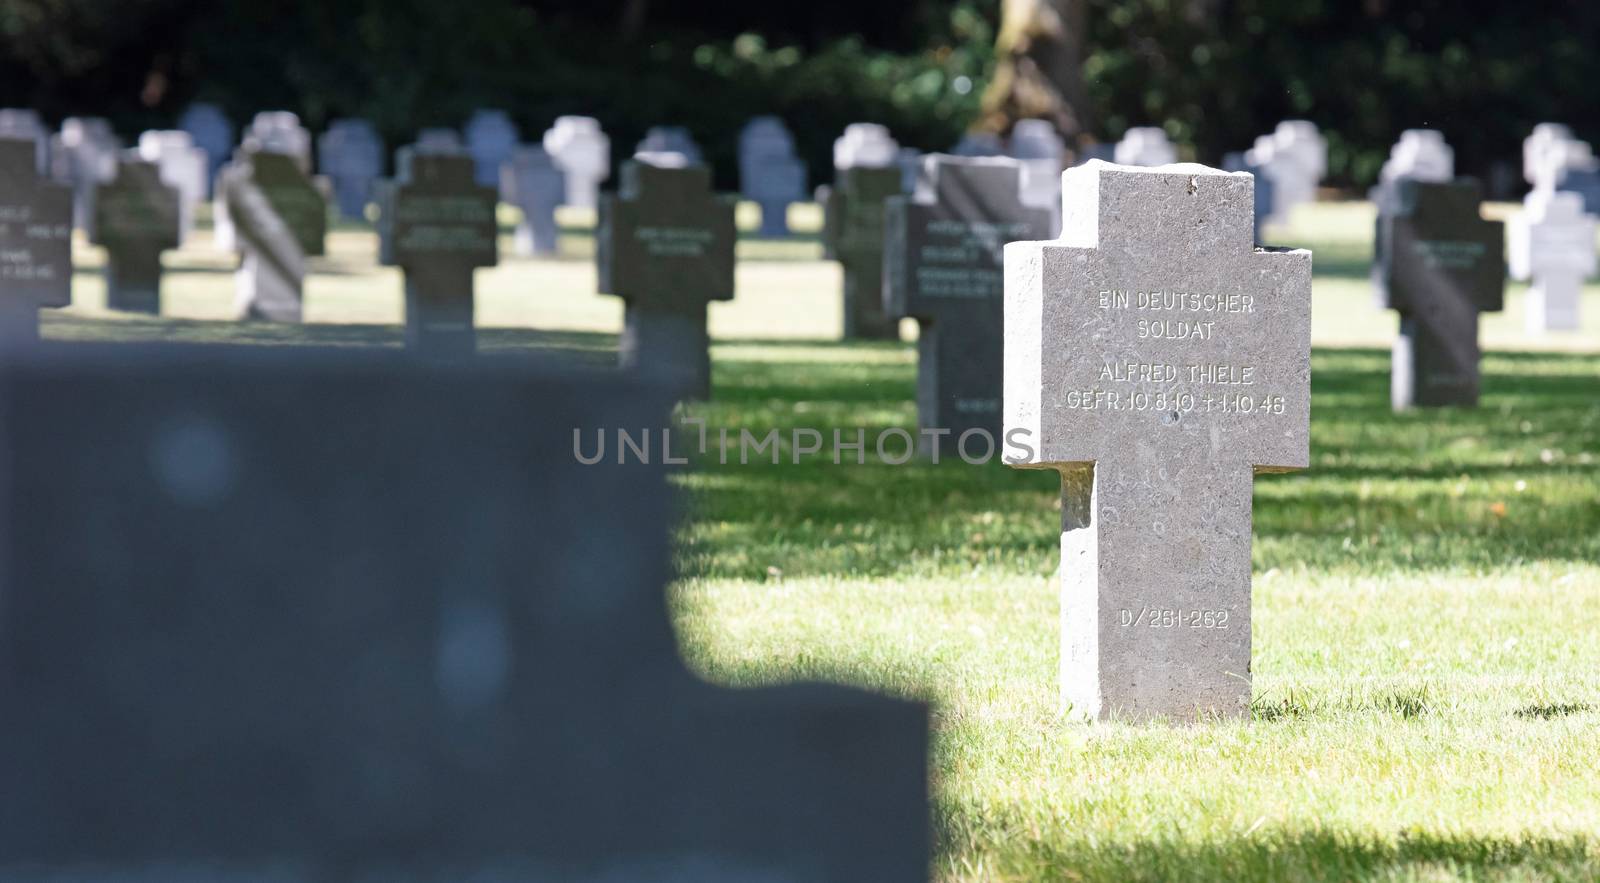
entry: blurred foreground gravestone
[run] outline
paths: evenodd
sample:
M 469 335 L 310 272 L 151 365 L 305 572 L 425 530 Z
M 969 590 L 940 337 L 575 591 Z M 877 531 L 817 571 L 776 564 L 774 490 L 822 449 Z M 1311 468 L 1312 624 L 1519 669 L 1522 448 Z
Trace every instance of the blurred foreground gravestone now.
M 159 314 L 161 310 L 162 251 L 180 247 L 180 193 L 163 180 L 160 167 L 154 163 L 135 159 L 124 159 L 118 165 L 115 178 L 98 187 L 94 205 L 93 242 L 107 250 L 105 277 L 106 305 L 109 309 Z
M 634 159 L 623 164 L 619 192 L 603 197 L 596 235 L 599 292 L 620 296 L 625 302 L 624 329 L 619 343 L 621 367 L 658 379 L 686 398 L 709 399 L 711 386 L 707 313 L 709 301 L 734 298 L 735 198 L 712 192 L 711 171 L 707 166 L 662 167 Z
M 1477 405 L 1479 389 L 1478 313 L 1502 310 L 1506 270 L 1503 225 L 1480 217 L 1480 190 L 1474 180 L 1427 181 L 1401 177 L 1380 188 L 1372 279 L 1379 307 L 1398 311 L 1401 326 L 1392 351 L 1391 402 L 1396 411 L 1416 406 Z
M 36 145 L 32 139 L 0 138 L 0 350 L 37 341 L 39 334 L 39 308 L 70 306 L 72 273 L 72 196 L 70 188 L 44 179 L 39 175 Z
M 555 210 L 564 198 L 566 179 L 546 150 L 541 146 L 523 145 L 517 148 L 501 169 L 500 193 L 504 199 L 518 208 L 521 216 L 514 234 L 514 243 L 517 253 L 524 256 L 557 254 L 559 244 L 559 229 L 555 219 Z
M 366 207 L 371 198 L 373 185 L 383 171 L 383 143 L 373 125 L 368 120 L 351 118 L 333 120 L 317 141 L 319 172 L 331 179 L 337 206 L 342 217 L 354 220 L 364 220 Z
M 793 137 L 780 118 L 768 116 L 754 118 L 741 130 L 739 145 L 740 188 L 743 195 L 759 205 L 761 211 L 760 236 L 779 237 L 788 236 L 787 211 L 789 204 L 805 200 L 807 178 L 805 164 L 796 156 Z
M 0 444 L 7 467 L 0 641 L 0 879 L 11 881 L 174 881 L 308 883 L 495 881 L 769 883 L 926 880 L 929 858 L 926 708 L 847 687 L 807 684 L 731 691 L 704 683 L 680 662 L 665 599 L 674 505 L 661 463 L 579 463 L 573 437 L 664 426 L 667 402 L 614 376 L 540 375 L 506 361 L 441 369 L 383 356 L 188 347 L 159 351 L 77 344 L 41 361 L 0 365 Z
M 1251 701 L 1251 539 L 1253 474 L 1306 468 L 1309 456 L 1311 253 L 1252 247 L 1252 177 L 1189 164 L 1150 170 L 1091 162 L 1066 172 L 1063 234 L 1059 241 L 1014 243 L 1006 247 L 1005 428 L 1027 446 L 1007 445 L 1006 462 L 1018 467 L 1056 469 L 1062 476 L 1062 694 L 1073 713 L 1101 718 L 1194 720 L 1248 715 Z
M 234 228 L 233 243 L 243 256 L 236 278 L 236 306 L 239 317 L 298 323 L 302 318 L 302 288 L 307 256 L 323 255 L 327 220 L 326 202 L 293 157 L 283 153 L 241 151 L 239 158 L 227 166 L 219 176 L 218 201 L 225 204 Z
M 1045 239 L 1050 233 L 1051 213 L 1026 207 L 1019 196 L 1020 164 L 1005 158 L 966 158 L 934 154 L 924 158 L 923 176 L 912 196 L 889 199 L 886 219 L 885 308 L 888 318 L 914 317 L 919 321 L 917 399 L 921 452 L 988 460 L 999 448 L 1001 437 L 1003 282 L 1003 246 L 1010 241 Z
M 902 194 L 902 174 L 898 167 L 853 166 L 837 170 L 833 186 L 824 193 L 824 218 L 823 241 L 825 256 L 839 262 L 843 271 L 843 338 L 848 339 L 898 339 L 898 323 L 885 315 L 883 307 L 884 213 L 887 199 Z
M 597 206 L 600 184 L 610 176 L 610 140 L 601 129 L 598 120 L 590 117 L 574 116 L 561 116 L 543 136 L 543 146 L 566 176 L 565 204 L 578 207 L 593 208 Z
M 1585 212 L 1582 197 L 1575 193 L 1537 189 L 1525 197 L 1523 210 L 1512 216 L 1507 229 L 1510 273 L 1514 279 L 1531 282 L 1525 304 L 1525 327 L 1531 333 L 1579 329 L 1583 282 L 1596 272 L 1596 217 Z
M 497 263 L 496 191 L 476 184 L 474 160 L 467 156 L 418 153 L 404 147 L 396 156 L 397 177 L 380 188 L 380 264 L 400 267 L 405 275 L 406 346 L 425 356 L 450 358 L 470 355 L 476 350 L 474 269 Z

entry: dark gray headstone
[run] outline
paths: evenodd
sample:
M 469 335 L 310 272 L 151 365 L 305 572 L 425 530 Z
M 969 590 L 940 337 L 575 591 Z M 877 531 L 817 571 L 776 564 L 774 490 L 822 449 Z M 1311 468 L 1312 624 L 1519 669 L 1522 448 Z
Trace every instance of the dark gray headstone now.
M 884 210 L 887 199 L 902 194 L 902 173 L 897 167 L 853 167 L 837 170 L 835 184 L 826 194 L 823 238 L 826 256 L 840 262 L 844 277 L 844 339 L 898 339 L 898 324 L 883 313 Z
M 617 881 L 924 881 L 930 856 L 925 707 L 823 684 L 729 691 L 700 681 L 680 662 L 665 600 L 674 507 L 661 465 L 576 462 L 573 436 L 664 425 L 666 402 L 616 378 L 535 375 L 506 361 L 443 370 L 394 358 L 198 347 L 159 353 L 81 344 L 44 361 L 0 368 L 0 451 L 7 465 L 0 570 L 0 718 L 0 877 L 10 881 Z
M 160 166 L 152 162 L 124 159 L 118 165 L 116 178 L 98 187 L 94 210 L 94 242 L 107 250 L 106 281 L 106 306 L 112 309 L 159 314 L 161 305 L 160 286 L 162 272 L 161 253 L 180 246 L 180 192 L 163 181 Z
M 331 122 L 328 128 L 318 139 L 318 166 L 321 174 L 331 179 L 337 206 L 343 218 L 358 220 L 363 219 L 374 181 L 382 174 L 383 154 L 382 140 L 371 123 L 363 119 L 339 119 Z
M 704 399 L 710 397 L 710 370 L 707 307 L 711 300 L 730 300 L 734 297 L 735 199 L 713 193 L 708 166 L 662 167 L 630 160 L 622 165 L 619 191 L 603 195 L 596 237 L 599 290 L 625 299 L 625 323 L 619 350 L 623 369 L 642 370 L 669 383 L 683 396 Z
M 741 132 L 739 146 L 740 184 L 743 195 L 761 206 L 761 236 L 788 236 L 787 209 L 789 204 L 805 199 L 807 178 L 805 164 L 796 156 L 792 135 L 779 118 L 768 116 L 752 119 Z
M 1481 218 L 1479 185 L 1471 178 L 1438 183 L 1399 178 L 1377 189 L 1378 214 L 1372 279 L 1380 308 L 1395 309 L 1400 315 L 1400 331 L 1393 348 L 1391 393 L 1393 407 L 1398 411 L 1414 406 L 1477 405 L 1479 389 L 1478 313 L 1503 310 L 1506 264 L 1504 254 L 1504 224 Z
M 397 179 L 380 189 L 380 263 L 402 267 L 405 276 L 406 330 L 407 345 L 425 356 L 454 357 L 472 354 L 476 349 L 473 271 L 478 267 L 493 266 L 497 260 L 496 192 L 475 182 L 474 161 L 468 156 L 417 153 L 405 147 L 397 155 Z
M 524 255 L 554 254 L 558 251 L 559 231 L 554 215 L 556 207 L 562 203 L 565 197 L 567 182 L 566 177 L 543 147 L 523 144 L 502 167 L 500 192 L 505 199 L 518 207 L 522 215 L 515 232 L 514 241 L 518 253 Z
M 911 197 L 892 197 L 886 210 L 885 311 L 888 318 L 914 317 L 920 322 L 917 397 L 921 448 L 947 454 L 958 454 L 969 430 L 978 433 L 964 445 L 971 456 L 985 458 L 1001 444 L 1001 425 L 1004 282 L 1003 246 L 1009 241 L 1046 239 L 1051 233 L 1051 213 L 1022 205 L 1020 194 L 1021 164 L 1005 158 L 962 158 L 934 154 L 924 158 L 923 176 Z M 930 436 L 929 430 L 944 430 L 946 434 Z
M 1264 223 L 1273 213 L 1275 191 L 1273 181 L 1264 174 L 1261 167 L 1249 162 L 1244 152 L 1230 152 L 1223 157 L 1222 167 L 1225 171 L 1248 172 L 1255 178 L 1254 229 L 1254 239 L 1257 244 L 1263 244 L 1262 228 Z
M 35 141 L 28 139 L 0 138 L 0 336 L 5 343 L 34 341 L 38 338 L 38 308 L 70 306 L 71 302 L 72 256 L 72 193 L 68 187 L 44 180 L 39 176 Z
M 210 182 L 214 181 L 221 168 L 231 155 L 236 142 L 234 126 L 216 105 L 207 103 L 195 103 L 190 106 L 179 119 L 178 128 L 189 133 L 194 144 L 206 152 L 209 169 L 205 179 L 209 182 L 206 196 L 210 195 Z
M 236 278 L 236 304 L 240 317 L 289 322 L 301 321 L 302 285 L 308 256 L 323 254 L 328 211 L 323 197 L 292 155 L 268 152 L 244 152 L 219 175 L 219 187 L 234 228 L 234 245 L 242 254 L 242 264 Z

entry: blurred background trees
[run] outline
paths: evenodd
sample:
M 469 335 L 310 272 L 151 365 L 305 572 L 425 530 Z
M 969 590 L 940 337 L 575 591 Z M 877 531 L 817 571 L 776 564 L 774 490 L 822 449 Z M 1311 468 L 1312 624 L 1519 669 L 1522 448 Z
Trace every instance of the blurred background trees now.
M 124 134 L 169 124 L 192 99 L 216 100 L 240 123 L 260 109 L 295 109 L 314 130 L 336 116 L 368 116 L 397 144 L 425 125 L 458 124 L 476 107 L 505 107 L 532 138 L 563 112 L 598 116 L 622 152 L 655 123 L 690 126 L 727 185 L 733 183 L 735 134 L 750 116 L 773 112 L 787 119 L 818 180 L 826 180 L 831 141 L 849 121 L 883 121 L 903 143 L 923 149 L 948 148 L 970 127 L 1004 130 L 1018 114 L 1054 119 L 1068 134 L 1113 141 L 1130 125 L 1158 124 L 1206 163 L 1246 146 L 1282 118 L 1309 118 L 1322 126 L 1330 141 L 1331 182 L 1352 187 L 1368 184 L 1401 129 L 1439 127 L 1455 147 L 1461 173 L 1487 175 L 1495 162 L 1517 163 L 1521 138 L 1540 120 L 1568 121 L 1584 139 L 1599 139 L 1600 5 L 1586 0 L 1526 0 L 1516 4 L 1447 0 L 807 0 L 769 4 L 740 0 L 472 0 L 0 0 L 0 105 L 36 107 L 53 123 L 66 115 L 108 115 Z

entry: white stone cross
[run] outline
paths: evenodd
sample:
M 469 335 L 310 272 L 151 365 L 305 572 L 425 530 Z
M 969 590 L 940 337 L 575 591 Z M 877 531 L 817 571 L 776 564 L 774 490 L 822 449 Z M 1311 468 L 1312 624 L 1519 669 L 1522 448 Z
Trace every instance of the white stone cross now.
M 1576 330 L 1579 325 L 1583 281 L 1596 273 L 1596 216 L 1585 213 L 1582 197 L 1577 193 L 1536 189 L 1525 197 L 1523 211 L 1513 216 L 1508 225 L 1509 266 L 1512 277 L 1524 281 L 1531 280 L 1525 312 L 1527 330 L 1534 333 L 1552 330 Z

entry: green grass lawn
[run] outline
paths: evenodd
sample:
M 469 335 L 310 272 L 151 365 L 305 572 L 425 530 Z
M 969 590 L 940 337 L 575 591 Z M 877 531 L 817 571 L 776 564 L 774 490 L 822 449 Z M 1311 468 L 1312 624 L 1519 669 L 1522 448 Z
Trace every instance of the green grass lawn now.
M 1587 291 L 1583 332 L 1532 339 L 1521 332 L 1522 285 L 1511 286 L 1506 313 L 1484 319 L 1483 406 L 1395 415 L 1388 410 L 1388 344 L 1397 322 L 1372 308 L 1366 284 L 1372 210 L 1360 202 L 1311 207 L 1276 238 L 1316 250 L 1311 470 L 1256 479 L 1254 563 L 1254 721 L 1186 726 L 1085 725 L 1061 718 L 1056 700 L 1058 491 L 1054 475 L 956 463 L 834 466 L 826 456 L 782 466 L 701 464 L 680 479 L 690 502 L 672 598 L 687 661 L 711 681 L 741 687 L 817 677 L 928 700 L 934 707 L 935 876 L 942 880 L 1600 880 L 1600 288 Z M 690 409 L 717 427 L 914 428 L 914 348 L 903 344 L 837 344 L 839 274 L 809 235 L 793 242 L 743 241 L 737 301 L 713 307 L 716 400 Z M 83 249 L 75 307 L 46 318 L 48 337 L 399 344 L 400 277 L 370 266 L 375 249 L 367 231 L 341 228 L 307 288 L 308 326 L 283 328 L 221 322 L 231 303 L 230 261 L 199 244 L 168 257 L 168 319 L 105 314 L 95 249 Z M 610 361 L 621 307 L 596 295 L 583 217 L 575 217 L 558 260 L 510 259 L 478 276 L 486 349 L 551 348 L 600 363 Z M 801 207 L 795 222 L 814 230 L 814 208 Z

